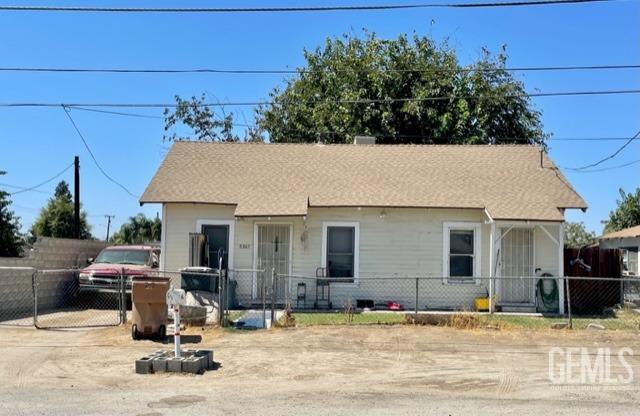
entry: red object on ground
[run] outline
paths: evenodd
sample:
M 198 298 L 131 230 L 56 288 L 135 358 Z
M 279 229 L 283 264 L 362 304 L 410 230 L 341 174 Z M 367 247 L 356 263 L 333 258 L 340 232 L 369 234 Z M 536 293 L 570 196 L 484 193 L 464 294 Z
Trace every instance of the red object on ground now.
M 388 301 L 387 304 L 388 309 L 394 311 L 404 311 L 404 305 L 394 301 Z

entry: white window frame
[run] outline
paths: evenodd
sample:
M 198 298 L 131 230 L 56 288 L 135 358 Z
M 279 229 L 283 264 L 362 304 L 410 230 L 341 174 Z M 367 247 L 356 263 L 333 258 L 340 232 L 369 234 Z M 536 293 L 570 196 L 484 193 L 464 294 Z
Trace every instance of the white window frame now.
M 360 239 L 360 226 L 359 222 L 352 222 L 335 221 L 331 222 L 322 222 L 322 255 L 320 264 L 322 268 L 326 268 L 327 247 L 328 229 L 330 227 L 349 227 L 354 228 L 354 270 L 353 283 L 332 283 L 332 285 L 337 285 L 352 286 L 357 285 L 359 274 L 359 261 Z
M 481 234 L 482 224 L 475 222 L 443 222 L 443 261 L 442 265 L 443 275 L 443 281 L 447 284 L 480 284 L 481 270 Z M 449 277 L 450 235 L 450 230 L 474 231 L 474 246 L 473 265 L 474 269 L 472 278 Z
M 234 238 L 235 232 L 234 228 L 235 224 L 235 220 L 204 219 L 198 219 L 196 222 L 195 233 L 203 233 L 202 226 L 207 225 L 225 225 L 229 226 L 229 240 L 228 267 L 229 271 L 234 269 Z

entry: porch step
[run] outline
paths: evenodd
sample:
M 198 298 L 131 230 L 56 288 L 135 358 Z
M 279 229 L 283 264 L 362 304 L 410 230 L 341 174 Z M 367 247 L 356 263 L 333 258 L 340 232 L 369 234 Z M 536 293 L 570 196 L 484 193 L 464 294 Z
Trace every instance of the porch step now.
M 511 304 L 509 305 L 499 305 L 501 309 L 502 312 L 525 313 L 535 313 L 536 309 L 535 305 L 525 305 Z

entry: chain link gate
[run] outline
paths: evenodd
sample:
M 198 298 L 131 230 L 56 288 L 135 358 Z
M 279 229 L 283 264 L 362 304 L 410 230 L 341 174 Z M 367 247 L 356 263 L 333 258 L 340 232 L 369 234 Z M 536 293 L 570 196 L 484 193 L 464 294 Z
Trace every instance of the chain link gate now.
M 87 327 L 116 326 L 126 322 L 127 281 L 122 271 L 113 271 L 109 276 L 109 284 L 92 285 L 80 285 L 78 270 L 66 270 L 39 270 L 34 275 L 33 282 L 34 304 L 34 325 L 38 328 L 72 328 Z

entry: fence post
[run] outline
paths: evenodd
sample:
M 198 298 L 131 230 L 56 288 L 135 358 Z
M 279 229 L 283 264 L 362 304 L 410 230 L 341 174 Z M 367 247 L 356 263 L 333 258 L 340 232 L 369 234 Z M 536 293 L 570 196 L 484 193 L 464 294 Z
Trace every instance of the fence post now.
M 563 278 L 565 283 L 566 289 L 567 309 L 569 317 L 569 328 L 573 330 L 572 321 L 571 303 L 570 290 L 569 280 L 565 277 Z
M 489 304 L 489 313 L 492 314 L 494 313 L 494 301 L 493 303 L 494 295 L 494 287 L 495 283 L 493 277 L 490 277 L 489 280 L 489 300 L 488 298 Z
M 272 268 L 271 277 L 272 275 L 271 283 L 272 281 L 271 288 L 272 293 L 271 296 L 271 324 L 273 327 L 275 320 L 275 312 L 277 293 L 277 277 L 274 266 Z
M 265 273 L 261 271 L 260 275 L 262 276 L 261 279 L 261 291 L 262 301 L 263 321 L 263 328 L 266 328 L 266 282 Z
M 37 305 L 38 305 L 38 271 L 39 270 L 35 269 L 32 275 L 33 301 L 34 299 L 33 312 L 33 324 L 36 329 L 38 325 L 37 323 L 38 309 Z
M 126 324 L 127 320 L 126 297 L 126 279 L 124 271 L 124 267 L 122 270 L 121 268 L 120 283 L 121 288 L 120 295 L 120 301 L 121 309 L 120 308 L 121 317 L 120 315 L 121 324 Z
M 416 317 L 415 318 L 417 319 L 418 310 L 419 296 L 419 279 L 420 278 L 416 277 L 415 282 L 415 313 Z

